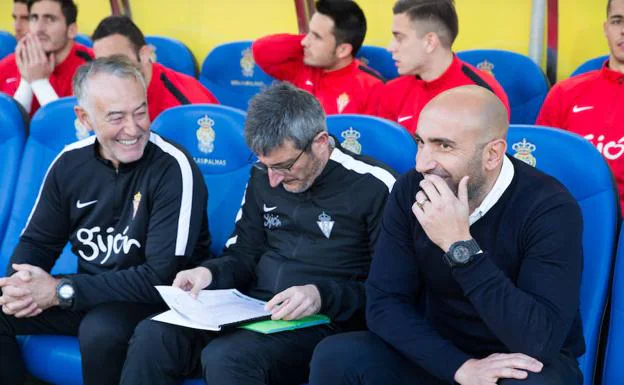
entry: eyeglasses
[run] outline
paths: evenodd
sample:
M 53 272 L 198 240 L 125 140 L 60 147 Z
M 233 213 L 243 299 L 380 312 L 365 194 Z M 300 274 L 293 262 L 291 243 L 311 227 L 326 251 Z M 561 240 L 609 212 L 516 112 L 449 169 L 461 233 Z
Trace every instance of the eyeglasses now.
M 291 172 L 291 170 L 304 153 L 308 151 L 315 139 L 314 137 L 301 151 L 295 159 L 287 165 L 279 166 L 269 166 L 259 161 L 255 162 L 253 166 L 257 169 L 261 171 L 266 172 L 270 169 L 275 172 L 282 174 L 286 173 Z

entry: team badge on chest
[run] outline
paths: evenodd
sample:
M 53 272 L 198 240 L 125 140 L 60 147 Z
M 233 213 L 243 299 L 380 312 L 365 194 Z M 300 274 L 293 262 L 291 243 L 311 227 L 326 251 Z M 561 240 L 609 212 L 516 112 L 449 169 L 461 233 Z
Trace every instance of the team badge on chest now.
M 133 202 L 133 215 L 132 219 L 134 219 L 138 210 L 142 198 L 142 194 L 139 192 L 138 192 L 134 195 Z
M 343 111 L 349 103 L 350 101 L 349 95 L 346 93 L 342 93 L 337 99 L 337 103 L 338 113 L 342 113 Z
M 317 224 L 322 232 L 325 236 L 328 240 L 329 239 L 335 222 L 332 220 L 331 216 L 330 216 L 324 212 L 322 212 L 322 213 L 318 218 Z

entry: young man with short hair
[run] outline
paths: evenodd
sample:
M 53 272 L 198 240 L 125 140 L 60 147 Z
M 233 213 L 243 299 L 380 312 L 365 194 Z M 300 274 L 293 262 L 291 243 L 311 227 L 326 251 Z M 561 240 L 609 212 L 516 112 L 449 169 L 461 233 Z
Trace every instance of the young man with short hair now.
M 316 2 L 316 11 L 310 21 L 309 32 L 305 35 L 294 35 L 284 34 L 272 35 L 256 40 L 252 47 L 254 58 L 259 67 L 268 74 L 280 80 L 287 81 L 317 96 L 327 115 L 349 113 L 366 113 L 370 108 L 370 96 L 373 88 L 380 86 L 384 80 L 377 72 L 364 65 L 355 57 L 363 43 L 366 32 L 366 21 L 364 13 L 354 1 L 339 1 L 321 0 Z
M 494 78 L 461 61 L 452 51 L 452 45 L 458 33 L 458 19 L 453 0 L 426 1 L 422 0 L 398 0 L 393 7 L 393 23 L 392 27 L 393 39 L 389 48 L 401 76 L 387 83 L 375 93 L 373 105 L 376 109 L 370 113 L 397 122 L 411 133 L 415 132 L 420 111 L 432 98 L 448 89 L 464 85 L 476 84 L 496 94 L 501 100 L 509 113 L 508 99 L 503 89 Z

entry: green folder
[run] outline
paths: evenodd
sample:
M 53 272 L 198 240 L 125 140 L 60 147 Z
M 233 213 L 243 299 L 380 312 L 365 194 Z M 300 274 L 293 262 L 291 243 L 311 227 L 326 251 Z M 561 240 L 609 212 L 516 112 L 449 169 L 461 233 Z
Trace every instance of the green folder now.
M 330 323 L 330 318 L 324 315 L 317 314 L 317 315 L 308 316 L 298 320 L 287 321 L 281 320 L 268 320 L 250 323 L 240 326 L 241 328 L 265 334 L 268 334 L 308 327 Z

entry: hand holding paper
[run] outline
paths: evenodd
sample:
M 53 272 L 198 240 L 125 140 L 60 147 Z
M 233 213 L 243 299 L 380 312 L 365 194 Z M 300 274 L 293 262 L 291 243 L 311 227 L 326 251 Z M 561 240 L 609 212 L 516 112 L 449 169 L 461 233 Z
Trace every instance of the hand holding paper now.
M 190 291 L 190 294 L 195 298 L 197 298 L 199 292 L 206 287 L 212 282 L 212 272 L 208 269 L 202 266 L 196 268 L 178 272 L 175 278 L 172 286 L 179 288 L 185 291 Z
M 318 313 L 321 308 L 321 298 L 320 293 L 315 285 L 309 284 L 302 286 L 293 286 L 277 294 L 265 305 L 265 310 L 272 312 L 272 320 L 295 320 Z

